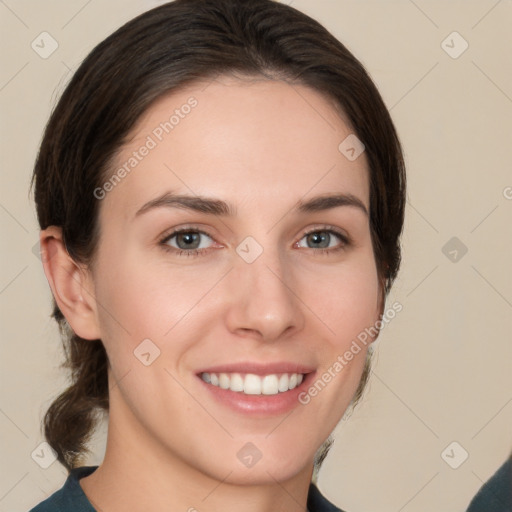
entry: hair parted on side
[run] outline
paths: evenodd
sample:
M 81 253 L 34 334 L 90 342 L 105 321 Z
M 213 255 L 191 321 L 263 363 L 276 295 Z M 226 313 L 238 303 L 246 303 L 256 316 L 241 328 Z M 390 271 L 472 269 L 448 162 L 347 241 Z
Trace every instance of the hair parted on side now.
M 308 86 L 330 99 L 344 113 L 356 135 L 364 144 L 370 172 L 370 226 L 373 248 L 383 296 L 387 295 L 397 274 L 401 260 L 400 237 L 403 227 L 405 200 L 405 167 L 400 143 L 391 118 L 377 89 L 363 66 L 345 46 L 316 21 L 292 7 L 270 0 L 175 0 L 148 11 L 128 22 L 95 47 L 80 65 L 62 94 L 47 123 L 36 160 L 32 179 L 40 229 L 60 225 L 68 252 L 77 262 L 92 266 L 99 235 L 98 214 L 101 202 L 95 198 L 94 191 L 111 174 L 113 158 L 129 138 L 131 131 L 143 113 L 161 96 L 200 80 L 212 79 L 220 75 L 260 77 Z M 44 435 L 62 464 L 69 470 L 81 464 L 100 412 L 108 410 L 108 358 L 101 340 L 85 340 L 73 333 L 54 300 L 53 317 L 59 324 L 65 351 L 65 365 L 71 373 L 71 384 L 50 406 L 44 418 Z M 361 397 L 369 372 L 369 357 L 353 402 Z

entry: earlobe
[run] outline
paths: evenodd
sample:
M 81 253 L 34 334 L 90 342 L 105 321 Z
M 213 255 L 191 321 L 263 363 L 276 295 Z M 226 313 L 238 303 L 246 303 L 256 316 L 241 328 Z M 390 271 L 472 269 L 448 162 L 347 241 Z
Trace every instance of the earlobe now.
M 79 265 L 68 253 L 62 235 L 62 228 L 55 226 L 51 226 L 40 232 L 40 241 L 41 255 L 44 271 L 58 306 L 75 333 L 83 339 L 101 339 L 98 323 L 96 303 L 89 274 L 87 270 Z

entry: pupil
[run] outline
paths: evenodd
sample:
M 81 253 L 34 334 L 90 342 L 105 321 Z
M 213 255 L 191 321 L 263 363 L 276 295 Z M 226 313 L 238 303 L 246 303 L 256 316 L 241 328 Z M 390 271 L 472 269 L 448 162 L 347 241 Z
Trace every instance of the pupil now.
M 310 235 L 310 237 L 311 241 L 316 244 L 324 242 L 328 241 L 327 242 L 327 244 L 323 243 L 322 247 L 328 247 L 329 239 L 329 235 L 324 233 L 325 234 L 314 233 Z
M 178 238 L 178 242 L 180 239 L 185 242 L 186 247 L 184 248 L 191 248 L 189 247 L 197 241 L 199 233 L 182 233 Z M 180 245 L 179 242 L 178 245 Z

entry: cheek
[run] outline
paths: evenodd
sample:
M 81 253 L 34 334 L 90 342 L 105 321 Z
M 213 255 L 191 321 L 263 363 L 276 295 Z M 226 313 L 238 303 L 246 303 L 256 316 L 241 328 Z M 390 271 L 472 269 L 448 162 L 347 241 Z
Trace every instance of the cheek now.
M 374 332 L 372 328 L 379 318 L 379 282 L 375 262 L 371 250 L 360 254 L 345 265 L 341 264 L 335 273 L 331 270 L 306 280 L 304 296 L 310 297 L 308 303 L 318 319 L 317 325 L 323 334 L 317 346 L 320 368 L 315 380 L 304 398 L 304 403 L 313 400 L 317 408 L 323 412 L 333 428 L 351 400 L 359 384 L 364 366 L 368 349 L 372 340 L 370 332 Z M 321 395 L 321 400 L 314 398 Z
M 140 264 L 128 254 L 121 254 L 106 246 L 103 253 L 111 255 L 98 260 L 95 278 L 95 290 L 98 307 L 97 308 L 102 338 L 112 363 L 124 361 L 123 366 L 132 362 L 129 356 L 133 356 L 133 350 L 145 339 L 155 340 L 161 337 L 164 329 L 164 324 L 169 321 L 165 314 L 168 309 L 165 301 L 172 302 L 174 298 L 168 289 L 166 294 L 161 293 L 161 283 L 157 283 L 145 266 Z
M 303 285 L 303 296 L 308 298 L 307 303 L 325 328 L 324 330 L 331 345 L 341 348 L 355 338 L 366 328 L 372 325 L 378 320 L 379 310 L 378 306 L 379 292 L 379 284 L 376 269 L 372 255 L 367 255 L 348 265 L 341 265 L 336 271 L 330 270 L 321 274 L 312 275 Z
M 173 350 L 168 341 L 174 332 L 178 332 L 182 335 L 194 328 L 196 317 L 194 313 L 197 305 L 219 278 L 211 272 L 198 279 L 198 272 L 192 272 L 169 267 L 164 264 L 141 264 L 145 255 L 125 253 L 118 257 L 104 258 L 98 269 L 96 279 L 96 293 L 100 326 L 106 348 L 110 355 L 117 360 L 133 357 L 133 351 L 144 339 L 151 339 L 160 349 Z M 176 350 L 184 350 L 186 337 L 180 336 L 183 342 L 176 345 Z

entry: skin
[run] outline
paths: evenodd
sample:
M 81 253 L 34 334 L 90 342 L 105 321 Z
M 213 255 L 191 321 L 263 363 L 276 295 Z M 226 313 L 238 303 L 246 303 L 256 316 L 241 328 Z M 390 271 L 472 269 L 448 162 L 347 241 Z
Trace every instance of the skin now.
M 369 209 L 369 177 L 365 153 L 351 163 L 337 148 L 352 131 L 328 99 L 307 87 L 276 81 L 221 77 L 207 86 L 202 82 L 160 98 L 139 121 L 131 140 L 117 156 L 113 171 L 126 162 L 160 123 L 192 96 L 199 102 L 101 202 L 99 222 L 101 231 L 93 266 L 85 267 L 68 258 L 58 226 L 41 232 L 44 260 L 45 271 L 56 300 L 75 332 L 85 339 L 102 339 L 109 357 L 110 415 L 105 460 L 93 474 L 79 482 L 97 510 L 119 511 L 204 510 L 243 510 L 251 512 L 305 510 L 315 453 L 338 423 L 357 389 L 366 356 L 365 346 L 308 405 L 298 404 L 291 413 L 257 417 L 244 415 L 212 400 L 195 373 L 205 367 L 240 361 L 294 361 L 313 366 L 320 376 L 365 328 L 375 324 L 383 310 L 367 215 L 359 207 L 343 206 L 317 212 L 299 213 L 293 209 L 297 201 L 334 193 L 353 194 Z M 155 208 L 136 216 L 142 205 L 168 191 L 221 199 L 236 207 L 236 216 L 226 217 L 168 207 Z M 161 244 L 162 236 L 184 226 L 208 232 L 201 239 L 202 255 L 176 255 L 177 238 Z M 339 230 L 352 240 L 348 246 L 332 233 L 325 253 L 304 234 L 313 229 L 323 234 L 328 226 Z M 132 354 L 141 341 L 149 338 L 162 351 L 150 366 L 145 366 Z M 263 248 L 263 253 L 250 265 L 236 253 L 236 247 L 249 235 Z M 250 469 L 237 459 L 237 452 L 250 441 L 263 455 Z

